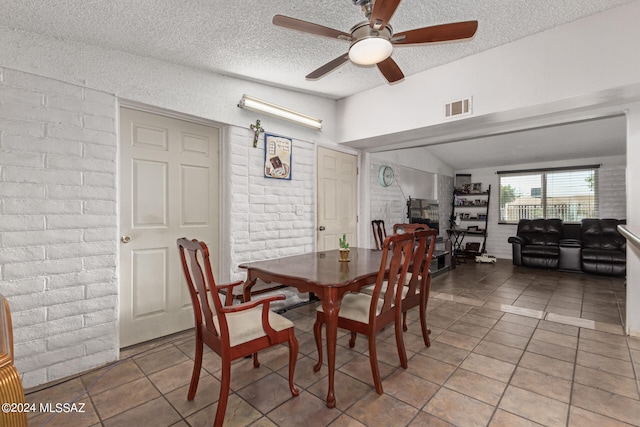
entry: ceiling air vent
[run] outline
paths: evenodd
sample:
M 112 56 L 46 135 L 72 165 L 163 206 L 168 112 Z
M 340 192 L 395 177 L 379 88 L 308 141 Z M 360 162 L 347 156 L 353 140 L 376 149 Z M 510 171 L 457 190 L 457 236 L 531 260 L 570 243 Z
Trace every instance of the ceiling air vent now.
M 447 118 L 459 116 L 468 115 L 472 113 L 472 98 L 470 97 L 464 99 L 455 101 L 445 104 L 445 117 Z

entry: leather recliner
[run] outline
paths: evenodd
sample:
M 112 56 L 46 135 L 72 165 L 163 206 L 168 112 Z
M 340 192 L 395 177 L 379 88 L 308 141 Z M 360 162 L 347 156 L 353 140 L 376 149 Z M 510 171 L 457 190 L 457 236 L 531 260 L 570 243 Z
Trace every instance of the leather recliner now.
M 560 242 L 563 238 L 563 223 L 561 219 L 536 219 L 532 220 L 524 219 L 519 221 L 516 236 L 509 237 L 508 242 L 512 244 L 513 258 L 513 264 L 520 265 L 551 269 L 557 269 L 559 266 L 560 250 Z
M 608 219 L 582 219 L 581 238 L 582 246 L 581 257 L 582 271 L 590 273 L 623 276 L 626 274 L 626 240 L 617 230 L 617 225 L 621 224 L 625 224 L 626 220 Z

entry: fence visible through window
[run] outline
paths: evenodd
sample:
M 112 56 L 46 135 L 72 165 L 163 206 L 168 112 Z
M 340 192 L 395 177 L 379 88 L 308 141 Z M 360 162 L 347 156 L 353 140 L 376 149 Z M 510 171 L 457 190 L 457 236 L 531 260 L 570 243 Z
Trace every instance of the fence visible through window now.
M 516 223 L 521 219 L 552 218 L 558 218 L 566 222 L 579 222 L 584 218 L 593 218 L 598 217 L 598 166 L 576 168 L 498 172 L 500 176 L 500 191 L 499 198 L 501 223 Z

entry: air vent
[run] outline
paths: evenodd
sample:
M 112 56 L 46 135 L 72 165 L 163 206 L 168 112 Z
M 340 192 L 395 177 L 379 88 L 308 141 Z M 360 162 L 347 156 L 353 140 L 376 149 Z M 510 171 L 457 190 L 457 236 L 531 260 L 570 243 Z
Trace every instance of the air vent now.
M 472 98 L 471 97 L 455 101 L 445 104 L 445 117 L 447 118 L 459 116 L 472 114 Z

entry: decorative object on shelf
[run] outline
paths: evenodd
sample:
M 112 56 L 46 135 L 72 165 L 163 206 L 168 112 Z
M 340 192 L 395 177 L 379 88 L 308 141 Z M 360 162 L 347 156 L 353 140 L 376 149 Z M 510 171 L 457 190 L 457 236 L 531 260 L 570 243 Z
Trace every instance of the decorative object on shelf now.
M 382 166 L 379 170 L 379 181 L 381 186 L 385 187 L 389 187 L 394 181 L 395 176 L 394 175 L 394 171 L 392 167 L 390 166 Z
M 264 176 L 268 178 L 291 180 L 292 148 L 292 141 L 291 139 L 269 134 L 265 134 L 265 145 L 264 154 L 265 158 L 264 167 Z
M 254 132 L 253 148 L 257 148 L 258 139 L 260 133 L 264 132 L 264 129 L 262 128 L 260 123 L 261 123 L 259 119 L 257 119 L 255 125 L 251 123 L 250 127 Z
M 456 174 L 455 179 L 455 188 L 457 193 L 461 194 L 465 194 L 469 192 L 469 190 L 471 182 L 471 174 Z
M 474 193 L 481 193 L 482 191 L 482 184 L 480 183 L 472 183 L 471 186 L 471 192 Z
M 339 261 L 342 262 L 348 262 L 350 261 L 349 256 L 350 251 L 349 247 L 349 243 L 347 242 L 346 235 L 344 232 L 339 239 L 340 250 L 339 248 L 340 253 L 340 257 Z

